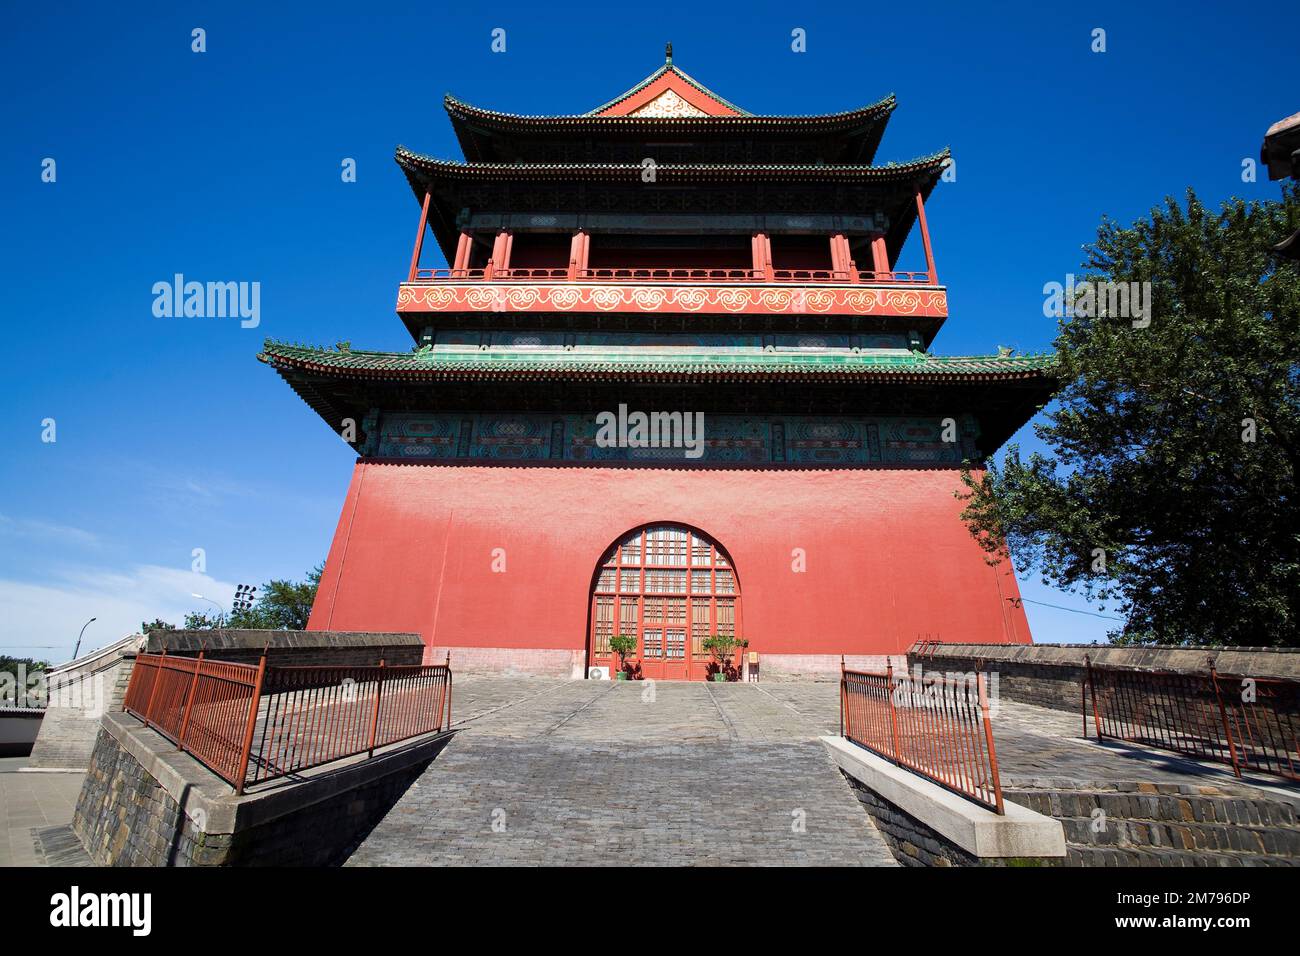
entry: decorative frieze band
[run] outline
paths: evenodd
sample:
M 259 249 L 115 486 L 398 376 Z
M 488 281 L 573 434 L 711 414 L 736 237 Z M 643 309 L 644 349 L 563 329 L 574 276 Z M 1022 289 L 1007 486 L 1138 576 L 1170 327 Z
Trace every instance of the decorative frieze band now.
M 717 286 L 538 284 L 492 284 L 404 283 L 399 288 L 397 312 L 667 312 L 674 313 L 839 314 L 881 316 L 915 316 L 942 318 L 947 316 L 946 290 L 887 287 L 777 288 L 770 286 Z
M 833 417 L 704 415 L 697 433 L 687 428 L 693 448 L 664 441 L 650 414 L 644 442 L 638 441 L 633 412 L 626 442 L 608 443 L 599 414 L 482 413 L 478 414 L 391 412 L 382 414 L 378 430 L 369 434 L 361 454 L 385 459 L 523 461 L 702 463 L 740 465 L 775 464 L 817 466 L 921 465 L 951 467 L 974 457 L 979 428 L 973 415 L 961 412 L 951 419 L 908 417 L 837 418 Z

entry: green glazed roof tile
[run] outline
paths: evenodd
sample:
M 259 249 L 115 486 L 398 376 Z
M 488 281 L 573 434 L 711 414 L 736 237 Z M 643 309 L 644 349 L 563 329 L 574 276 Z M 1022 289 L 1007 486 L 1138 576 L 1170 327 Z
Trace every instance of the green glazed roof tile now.
M 1049 354 L 1019 355 L 934 356 L 916 353 L 790 353 L 660 349 L 631 352 L 490 350 L 394 352 L 326 349 L 267 340 L 258 359 L 279 368 L 368 377 L 437 377 L 442 373 L 604 374 L 639 373 L 724 375 L 733 374 L 846 374 L 990 378 L 1049 377 L 1055 367 L 1055 357 Z

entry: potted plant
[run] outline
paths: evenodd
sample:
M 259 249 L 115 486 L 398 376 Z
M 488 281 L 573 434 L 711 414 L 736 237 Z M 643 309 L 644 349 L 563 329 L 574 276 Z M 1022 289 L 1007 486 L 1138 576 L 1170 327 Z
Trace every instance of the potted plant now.
M 638 638 L 633 634 L 617 634 L 610 638 L 609 645 L 611 650 L 618 655 L 620 663 L 616 676 L 616 680 L 628 680 L 626 656 L 635 651 L 638 645 Z
M 703 648 L 711 653 L 717 665 L 717 669 L 712 678 L 715 682 L 724 682 L 728 679 L 727 672 L 731 656 L 739 642 L 735 636 L 718 634 L 707 637 L 702 644 Z

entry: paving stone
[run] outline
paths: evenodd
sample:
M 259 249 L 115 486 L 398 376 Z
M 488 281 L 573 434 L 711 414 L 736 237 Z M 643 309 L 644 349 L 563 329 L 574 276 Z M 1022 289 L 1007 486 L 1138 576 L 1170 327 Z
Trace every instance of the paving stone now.
M 453 713 L 457 736 L 379 823 L 348 864 L 567 865 L 615 863 L 723 865 L 893 864 L 884 838 L 816 739 L 839 728 L 838 682 L 735 684 L 567 681 L 550 678 L 462 676 L 455 679 Z M 1243 852 L 1295 859 L 1296 832 L 1268 833 L 1266 826 L 1297 827 L 1300 803 L 1295 791 L 1267 778 L 1234 779 L 1225 768 L 1131 745 L 1085 739 L 1079 715 L 1002 700 L 992 721 L 1004 789 L 1023 788 L 1016 798 L 1041 812 L 1057 813 L 1086 845 L 1071 844 L 1071 862 L 1113 866 L 1131 864 L 1136 852 L 1153 865 L 1191 865 L 1181 857 L 1204 855 L 1195 865 L 1239 865 Z M 0 865 L 76 865 L 76 850 L 65 841 L 83 775 L 0 773 Z M 119 781 L 121 831 L 156 812 L 157 795 Z M 1117 820 L 1132 846 L 1118 853 L 1118 829 L 1103 841 L 1090 835 L 1090 814 L 1097 805 Z M 946 863 L 929 834 L 915 833 L 916 848 L 936 866 Z M 796 811 L 803 811 L 805 833 L 792 830 Z M 504 831 L 492 827 L 496 810 Z
M 457 680 L 455 725 L 462 731 L 352 856 L 348 865 L 753 864 L 765 865 L 887 864 L 892 861 L 882 837 L 815 740 L 839 729 L 839 683 L 686 684 L 471 677 Z M 1127 745 L 1085 739 L 1078 715 L 1002 700 L 992 722 L 1004 784 L 1053 791 L 1020 798 L 1069 821 L 1090 844 L 1090 811 L 1100 805 L 1118 819 L 1144 816 L 1215 821 L 1215 809 L 1241 821 L 1280 814 L 1293 824 L 1296 814 L 1269 782 L 1236 780 L 1216 766 Z M 1191 840 L 1227 840 L 1227 830 L 1177 832 L 1146 820 L 1127 820 L 1124 837 L 1140 844 L 1151 865 L 1182 865 L 1171 849 Z M 1075 861 L 1108 866 L 1132 864 L 1132 855 L 1087 846 L 1070 850 Z M 951 864 L 928 833 L 915 832 L 910 863 Z M 791 833 L 794 810 L 806 812 L 806 833 Z M 1179 792 L 1197 795 L 1186 807 L 1174 803 Z
M 28 763 L 24 760 L 7 760 L 0 775 L 0 867 L 46 865 L 33 834 L 40 828 L 71 824 L 75 803 L 84 775 L 80 773 L 22 773 L 17 770 Z
M 347 865 L 895 865 L 887 846 L 816 738 L 827 731 L 824 700 L 804 709 L 752 685 L 624 682 L 513 682 L 486 678 L 464 680 L 456 688 L 459 734 L 355 852 Z M 832 699 L 831 716 L 838 721 L 838 706 Z

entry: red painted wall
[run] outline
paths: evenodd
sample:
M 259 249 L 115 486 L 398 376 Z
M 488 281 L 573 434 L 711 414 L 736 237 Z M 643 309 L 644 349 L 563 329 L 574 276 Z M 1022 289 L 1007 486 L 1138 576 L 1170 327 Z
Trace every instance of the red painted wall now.
M 428 646 L 582 649 L 586 643 L 592 574 L 605 549 L 627 531 L 651 521 L 692 525 L 717 540 L 733 556 L 741 592 L 740 633 L 764 654 L 897 654 L 925 635 L 948 641 L 1029 643 L 1025 613 L 1006 599 L 1020 596 L 1009 566 L 991 567 L 959 518 L 959 474 L 952 470 L 733 470 L 357 463 L 310 619 L 310 629 L 420 632 Z M 794 548 L 804 549 L 807 571 L 792 572 Z M 504 549 L 506 571 L 493 573 L 494 549 Z

